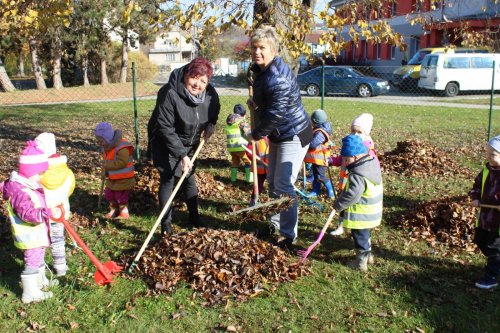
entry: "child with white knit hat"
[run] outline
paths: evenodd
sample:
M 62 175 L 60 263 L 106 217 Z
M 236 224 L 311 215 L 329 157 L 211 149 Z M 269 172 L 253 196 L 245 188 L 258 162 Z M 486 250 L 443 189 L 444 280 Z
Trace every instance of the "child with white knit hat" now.
M 70 215 L 70 211 L 69 196 L 73 193 L 75 186 L 75 178 L 73 172 L 67 167 L 67 157 L 56 152 L 55 134 L 46 132 L 39 135 L 34 139 L 37 145 L 48 157 L 48 170 L 41 176 L 40 181 L 44 189 L 47 206 L 50 208 L 56 207 L 62 203 L 65 213 L 65 220 L 69 221 Z M 51 218 L 50 224 L 52 232 L 52 237 L 51 250 L 53 258 L 53 265 L 57 276 L 65 276 L 68 267 L 66 262 L 64 224 L 55 222 Z
M 362 139 L 363 143 L 368 150 L 368 154 L 376 159 L 376 162 L 379 164 L 373 140 L 370 135 L 373 125 L 373 115 L 369 113 L 362 113 L 353 120 L 351 124 L 351 134 L 359 135 Z M 338 184 L 338 190 L 339 192 L 343 190 L 347 181 L 348 175 L 347 168 L 342 162 L 342 158 L 339 156 L 332 156 L 329 161 L 329 165 L 340 167 L 340 172 Z M 336 236 L 341 235 L 344 233 L 342 219 L 340 219 L 338 228 L 329 234 Z
M 104 195 L 110 206 L 110 211 L 104 216 L 108 219 L 114 218 L 119 219 L 129 219 L 128 205 L 129 199 L 129 191 L 135 186 L 135 176 L 132 144 L 124 139 L 121 130 L 114 130 L 111 124 L 104 122 L 97 124 L 94 133 L 99 144 L 102 148 L 103 162 L 103 170 L 107 179 Z
M 40 177 L 48 168 L 48 159 L 46 154 L 38 148 L 36 142 L 28 140 L 19 158 L 18 171 L 13 171 L 6 183 L 0 183 L 0 192 L 7 205 L 8 214 L 10 219 L 14 244 L 18 248 L 24 251 L 25 268 L 21 273 L 21 279 L 23 291 L 21 299 L 23 303 L 30 303 L 44 300 L 53 296 L 53 292 L 43 291 L 41 289 L 59 284 L 57 280 L 49 281 L 45 275 L 45 249 L 49 246 L 51 241 L 50 237 L 49 222 L 52 216 L 61 216 L 61 211 L 57 208 L 47 208 L 43 188 L 39 181 Z

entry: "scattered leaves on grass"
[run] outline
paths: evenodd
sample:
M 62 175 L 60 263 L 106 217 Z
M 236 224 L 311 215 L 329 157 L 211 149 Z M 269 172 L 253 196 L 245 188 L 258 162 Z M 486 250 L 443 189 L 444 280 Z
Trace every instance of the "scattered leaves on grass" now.
M 182 232 L 177 234 L 162 238 L 158 243 L 145 251 L 138 265 L 139 275 L 143 277 L 152 290 L 152 294 L 168 293 L 174 290 L 180 281 L 186 281 L 196 293 L 204 299 L 203 305 L 223 304 L 230 298 L 235 298 L 239 301 L 243 301 L 264 291 L 270 285 L 280 282 L 291 281 L 310 273 L 310 269 L 305 265 L 292 261 L 287 252 L 257 238 L 253 235 L 237 231 L 216 230 L 200 228 Z M 127 256 L 124 260 L 129 262 L 133 259 Z
M 402 216 L 401 220 L 397 222 L 400 226 L 409 231 L 410 238 L 413 240 L 422 239 L 426 240 L 431 246 L 435 246 L 437 242 L 448 245 L 450 247 L 464 249 L 470 252 L 474 251 L 476 247 L 473 243 L 473 234 L 475 226 L 476 212 L 475 208 L 464 204 L 469 199 L 465 196 L 459 197 L 445 198 L 422 203 Z
M 455 176 L 459 174 L 469 177 L 474 176 L 473 171 L 458 164 L 445 152 L 425 142 L 416 140 L 414 141 L 408 141 L 398 142 L 397 146 L 394 150 L 379 156 L 383 172 L 395 173 L 400 175 L 422 177 L 441 177 Z

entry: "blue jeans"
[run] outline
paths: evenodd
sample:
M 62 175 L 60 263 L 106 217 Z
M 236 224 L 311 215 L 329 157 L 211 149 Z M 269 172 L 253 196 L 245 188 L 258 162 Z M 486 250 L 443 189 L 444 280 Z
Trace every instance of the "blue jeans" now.
M 351 233 L 355 244 L 355 249 L 359 250 L 370 251 L 371 249 L 370 228 L 366 228 L 368 229 L 351 229 Z
M 302 147 L 300 140 L 298 136 L 294 136 L 292 141 L 288 141 L 277 143 L 270 142 L 269 149 L 269 163 L 267 180 L 269 185 L 269 196 L 275 199 L 284 193 L 296 199 L 296 194 L 294 188 L 294 184 L 302 165 L 303 160 L 308 149 L 309 145 Z M 297 237 L 298 221 L 298 203 L 295 199 L 292 206 L 288 209 L 271 217 L 271 222 L 276 228 L 280 230 L 280 234 L 289 239 L 293 240 Z

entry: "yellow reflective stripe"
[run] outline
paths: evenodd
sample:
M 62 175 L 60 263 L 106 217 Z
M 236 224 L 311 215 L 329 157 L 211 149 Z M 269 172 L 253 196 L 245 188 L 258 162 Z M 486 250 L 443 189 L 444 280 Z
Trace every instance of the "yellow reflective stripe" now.
M 18 217 L 15 213 L 12 207 L 9 199 L 6 206 L 11 224 L 11 227 L 14 244 L 17 248 L 25 250 L 40 247 L 44 247 L 49 246 L 49 242 L 47 226 L 43 223 L 34 224 L 25 222 Z
M 347 208 L 344 215 L 344 227 L 352 229 L 359 229 L 372 228 L 380 225 L 382 219 L 383 205 L 383 184 L 375 184 L 364 177 L 366 186 L 365 190 L 359 202 Z M 346 188 L 349 188 L 349 182 L 347 182 Z

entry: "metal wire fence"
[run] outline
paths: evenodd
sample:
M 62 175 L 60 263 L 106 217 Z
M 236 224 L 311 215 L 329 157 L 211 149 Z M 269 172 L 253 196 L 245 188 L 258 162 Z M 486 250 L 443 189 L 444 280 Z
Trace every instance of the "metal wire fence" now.
M 495 72 L 490 70 L 474 80 L 484 82 L 482 87 L 476 86 L 477 90 L 464 90 L 459 86 L 451 93 L 444 88 L 434 90 L 418 88 L 420 68 L 405 66 L 329 66 L 310 68 L 298 74 L 297 79 L 300 86 L 303 99 L 310 108 L 328 108 L 334 101 L 340 99 L 371 103 L 382 103 L 410 105 L 446 106 L 496 110 L 500 108 L 500 91 L 492 89 L 492 74 L 496 74 L 495 87 L 500 90 L 500 74 L 498 70 L 500 64 L 497 63 Z M 158 72 L 158 68 L 138 68 L 130 71 L 130 82 L 123 83 L 95 84 L 87 87 L 81 86 L 65 87 L 61 89 L 48 88 L 43 90 L 36 90 L 33 83 L 23 85 L 17 83 L 18 89 L 13 92 L 0 92 L 0 106 L 29 105 L 33 106 L 50 104 L 130 101 L 134 101 L 134 109 L 147 113 L 153 110 L 158 90 L 168 81 L 170 72 Z M 243 71 L 229 75 L 218 69 L 211 81 L 221 98 L 222 110 L 232 110 L 234 105 L 240 103 L 245 104 L 248 94 L 246 76 Z M 465 80 L 473 80 L 467 76 Z

